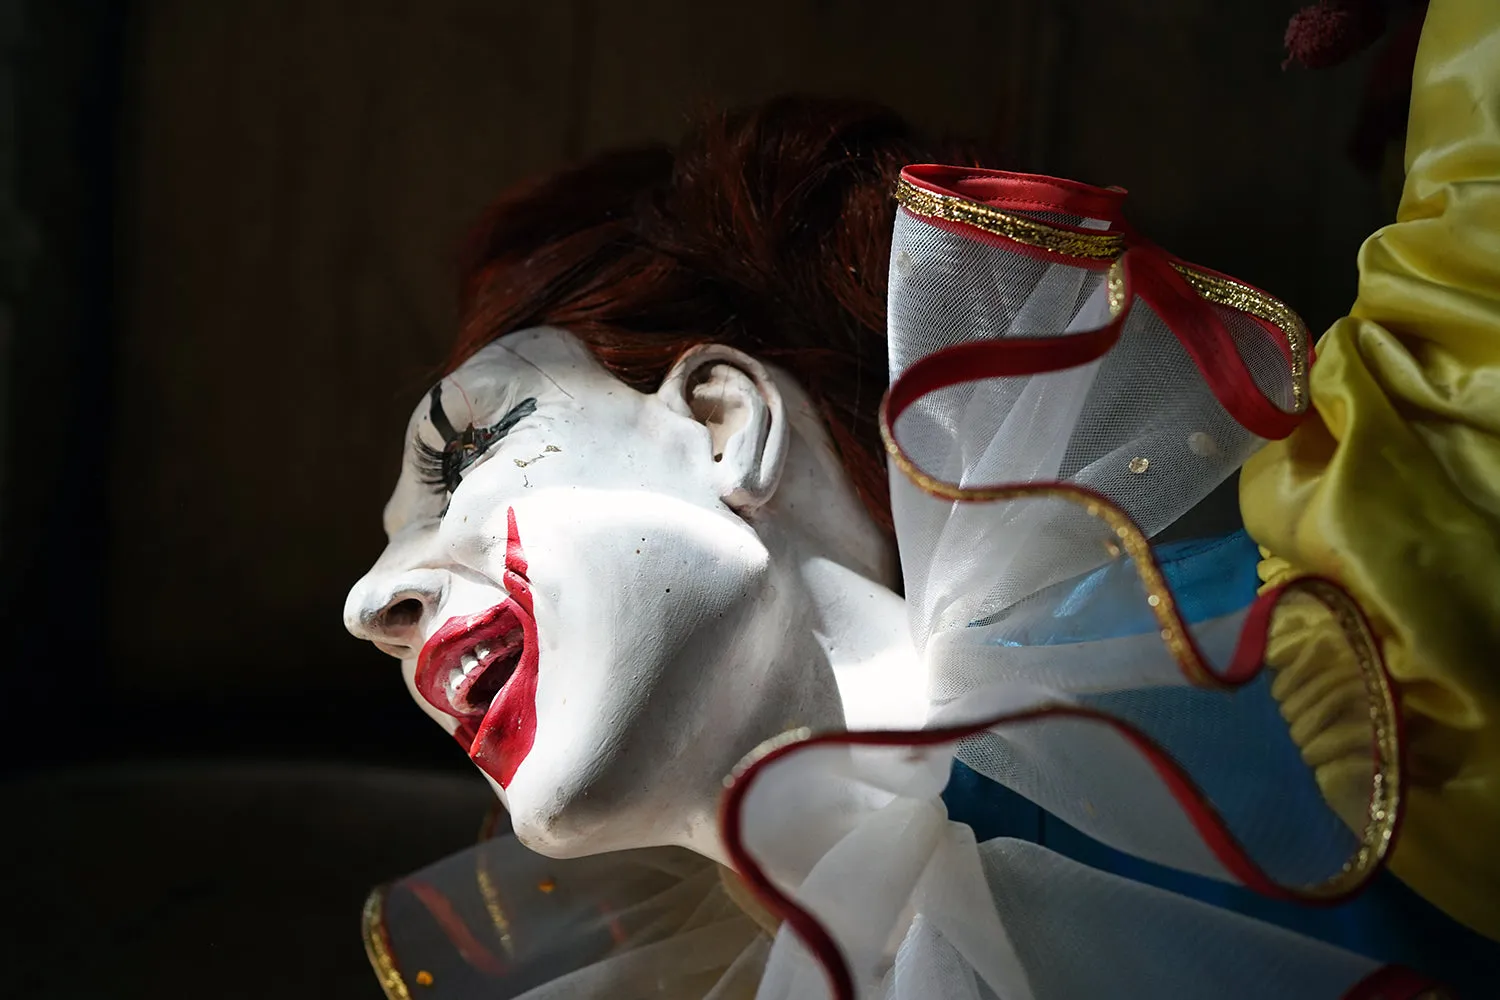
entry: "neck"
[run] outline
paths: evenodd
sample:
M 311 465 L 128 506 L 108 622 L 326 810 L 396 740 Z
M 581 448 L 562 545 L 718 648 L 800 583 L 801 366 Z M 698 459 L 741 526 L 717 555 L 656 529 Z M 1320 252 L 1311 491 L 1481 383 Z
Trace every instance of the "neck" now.
M 759 618 L 778 625 L 763 636 L 781 647 L 768 665 L 756 643 L 743 636 L 731 643 L 746 660 L 742 669 L 727 672 L 745 683 L 724 690 L 726 716 L 739 718 L 741 737 L 711 772 L 715 781 L 703 790 L 705 806 L 680 844 L 725 864 L 716 819 L 721 776 L 761 741 L 802 726 L 818 731 L 916 728 L 926 720 L 926 688 L 910 636 L 905 600 L 892 589 L 897 576 L 896 553 L 889 537 L 875 525 L 849 483 L 815 411 L 794 383 L 781 383 L 794 430 L 775 496 L 756 518 L 757 531 L 781 570 Z
M 798 629 L 805 630 L 835 678 L 845 726 L 852 729 L 911 728 L 926 720 L 926 691 L 911 640 L 905 601 L 892 589 L 898 577 L 896 551 L 889 536 L 876 525 L 851 486 L 817 412 L 793 380 L 777 379 L 791 417 L 792 437 L 774 501 L 767 512 L 776 524 L 767 534 L 778 538 L 783 555 L 798 577 Z
M 904 599 L 883 584 L 824 555 L 806 555 L 796 563 L 795 576 L 779 588 L 781 599 L 777 616 L 788 634 L 778 666 L 761 676 L 754 692 L 738 692 L 737 705 L 755 705 L 744 718 L 747 733 L 755 736 L 713 773 L 726 773 L 740 755 L 761 741 L 802 726 L 814 731 L 912 729 L 924 724 L 927 707 L 925 685 L 910 636 Z M 718 781 L 706 790 L 705 801 L 714 804 L 697 815 L 680 844 L 723 865 L 729 865 L 717 823 Z
M 835 677 L 847 729 L 915 728 L 923 723 L 926 713 L 925 687 L 911 639 L 904 599 L 880 583 L 825 557 L 812 557 L 803 562 L 801 576 L 811 600 L 813 637 Z
M 825 555 L 805 554 L 806 539 L 772 531 L 777 540 L 799 552 L 785 562 L 791 571 L 776 589 L 778 596 L 774 617 L 780 624 L 782 649 L 773 666 L 757 675 L 748 662 L 740 675 L 757 678 L 752 686 L 729 694 L 748 739 L 715 767 L 706 770 L 716 778 L 703 792 L 704 808 L 687 823 L 677 843 L 724 865 L 729 865 L 718 827 L 719 777 L 762 741 L 800 727 L 818 731 L 912 729 L 924 724 L 927 706 L 925 685 L 910 637 L 904 599 L 882 583 Z

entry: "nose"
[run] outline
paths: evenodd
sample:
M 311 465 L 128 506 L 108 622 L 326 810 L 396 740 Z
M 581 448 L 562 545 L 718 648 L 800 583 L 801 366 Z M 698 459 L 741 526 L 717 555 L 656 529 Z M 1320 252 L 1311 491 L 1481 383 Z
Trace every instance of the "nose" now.
M 352 588 L 345 605 L 344 619 L 347 630 L 355 637 L 370 640 L 388 654 L 402 658 L 410 657 L 420 649 L 426 625 L 442 604 L 447 580 L 442 571 L 422 569 L 395 573 L 372 571 Z

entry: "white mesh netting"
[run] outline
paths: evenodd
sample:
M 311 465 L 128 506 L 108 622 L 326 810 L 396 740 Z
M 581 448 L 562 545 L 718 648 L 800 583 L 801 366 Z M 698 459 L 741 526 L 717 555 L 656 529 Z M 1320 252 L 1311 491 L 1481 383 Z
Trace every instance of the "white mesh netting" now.
M 760 767 L 743 803 L 746 816 L 761 816 L 746 844 L 767 869 L 791 872 L 791 838 L 777 833 L 765 817 L 782 814 L 789 790 L 802 784 L 810 770 L 839 776 L 867 806 L 856 825 L 797 831 L 815 839 L 820 859 L 800 877 L 778 876 L 776 888 L 812 916 L 828 938 L 810 941 L 784 928 L 775 940 L 758 1000 L 802 1000 L 830 995 L 826 967 L 829 946 L 850 975 L 856 996 L 890 1000 L 978 1000 L 1069 1000 L 1080 997 L 1339 997 L 1378 968 L 1378 963 L 1263 923 L 1070 861 L 1042 847 L 1004 838 L 976 844 L 968 827 L 948 821 L 937 798 L 952 745 L 915 752 L 909 747 L 807 746 Z M 1148 793 L 1136 804 L 1141 824 L 1165 814 L 1168 803 L 1151 801 Z
M 1226 408 L 1222 370 L 1207 378 L 1200 362 L 1231 345 L 1251 385 L 1236 388 L 1287 414 L 1299 407 L 1294 344 L 1282 329 L 1221 305 L 1208 306 L 1228 337 L 1188 344 L 1152 305 L 1127 293 L 1118 339 L 1105 354 L 1011 376 L 946 369 L 891 415 L 891 435 L 908 465 L 892 466 L 892 497 L 911 627 L 929 682 L 932 712 L 926 734 L 866 734 L 780 746 L 741 777 L 742 846 L 751 878 L 764 874 L 770 896 L 815 918 L 777 939 L 760 998 L 827 996 L 829 971 L 847 970 L 854 993 L 869 997 L 1340 996 L 1377 967 L 1373 962 L 1243 917 L 1075 864 L 1038 846 L 1003 840 L 975 846 L 967 828 L 947 822 L 937 799 L 954 756 L 1113 848 L 1180 870 L 1290 895 L 1351 887 L 1382 836 L 1375 818 L 1340 819 L 1326 806 L 1273 701 L 1253 641 L 1276 613 L 1274 604 L 1189 620 L 1156 569 L 1147 541 L 1207 496 L 1263 442 Z M 1011 242 L 902 210 L 895 225 L 889 296 L 892 383 L 954 346 L 1052 337 L 1061 359 L 1084 334 L 1111 325 L 1111 281 L 1097 261 L 1030 253 Z M 1060 219 L 1084 232 L 1106 228 L 1102 220 Z M 816 802 L 843 804 L 813 823 Z M 1139 266 L 1177 267 L 1160 253 Z
M 725 893 L 719 866 L 680 848 L 632 851 L 561 861 L 534 854 L 509 834 L 486 841 L 400 881 L 374 896 L 365 916 L 367 950 L 391 997 L 461 1000 L 750 1000 L 755 994 L 770 945 L 769 936 Z
M 1138 729 L 1204 793 L 1229 832 L 1273 882 L 1310 887 L 1331 876 L 1359 848 L 1359 834 L 1321 804 L 1310 770 L 1301 765 L 1264 682 L 1233 692 L 1194 690 L 1155 627 L 1117 621 L 1171 598 L 1150 591 L 1115 527 L 1067 492 L 1023 494 L 976 504 L 933 496 L 895 467 L 892 494 L 910 614 L 936 709 L 945 719 L 979 718 L 974 700 L 1001 684 L 1035 687 L 1038 701 L 1064 701 L 1099 710 Z M 1055 372 L 962 382 L 926 393 L 893 421 L 893 435 L 919 472 L 966 489 L 994 484 L 1081 487 L 1109 502 L 1149 536 L 1171 524 L 1230 475 L 1262 443 L 1226 411 L 1177 335 L 1147 303 L 1136 301 L 1124 320 L 1118 342 L 1101 358 Z M 890 332 L 893 378 L 945 347 L 977 340 L 1064 335 L 1103 327 L 1111 319 L 1102 272 L 1085 264 L 1037 260 L 996 242 L 971 238 L 903 211 L 896 223 L 890 291 Z M 1132 749 L 1127 735 L 1093 720 L 1038 720 L 964 741 L 957 757 L 1114 847 L 1207 876 L 1230 877 L 1156 771 L 1162 764 Z M 1273 343 L 1267 327 L 1249 319 L 1232 327 L 1259 384 L 1290 401 L 1292 378 L 1286 345 Z M 1236 649 L 1245 615 L 1240 613 L 1184 624 L 1204 659 L 1223 670 Z

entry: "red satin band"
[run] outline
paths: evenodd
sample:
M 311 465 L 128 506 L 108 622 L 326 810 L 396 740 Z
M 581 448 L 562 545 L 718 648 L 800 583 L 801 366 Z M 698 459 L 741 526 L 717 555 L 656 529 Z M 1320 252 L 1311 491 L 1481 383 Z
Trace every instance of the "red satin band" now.
M 1260 317 L 1245 313 L 1247 317 L 1255 322 L 1269 334 L 1286 362 L 1290 364 L 1294 355 L 1285 331 L 1276 325 Z M 1265 291 L 1238 278 L 1195 263 L 1191 265 L 1193 270 L 1206 276 L 1236 283 L 1268 298 L 1275 298 Z M 1307 361 L 1311 365 L 1313 348 L 1309 342 L 1304 348 L 1308 355 Z M 1134 234 L 1130 234 L 1134 243 Z
M 906 166 L 901 175 L 909 183 L 937 194 L 953 196 L 999 209 L 1026 212 L 1049 212 L 1106 221 L 1113 230 L 1122 219 L 1122 208 L 1126 191 L 1120 188 L 1102 188 L 1066 179 L 1022 173 L 932 164 Z M 1059 225 L 1058 228 L 1095 233 L 1101 232 Z
M 1195 293 L 1161 251 L 1137 247 L 1126 252 L 1122 262 L 1127 304 L 1137 296 L 1148 304 L 1176 336 L 1225 410 L 1251 433 L 1271 440 L 1286 438 L 1300 423 L 1304 416 L 1281 410 L 1260 391 L 1228 331 L 1208 303 Z M 933 353 L 912 366 L 890 387 L 890 418 L 893 423 L 914 400 L 936 390 L 986 378 L 1023 377 L 1066 370 L 1102 358 L 1116 343 L 1130 314 L 1128 308 L 1105 326 L 1083 333 L 1049 337 L 1006 337 L 958 344 Z
M 1147 303 L 1176 336 L 1225 410 L 1242 426 L 1263 439 L 1278 440 L 1288 437 L 1301 422 L 1304 416 L 1282 410 L 1261 392 L 1233 339 L 1212 307 L 1190 287 L 1165 253 L 1150 245 L 1135 245 L 1126 253 L 1126 267 L 1141 300 Z
M 1138 236 L 1122 219 L 1125 190 L 1100 188 L 1062 179 L 998 171 L 936 165 L 914 165 L 903 170 L 902 179 L 931 193 L 960 198 L 1000 210 L 1043 212 L 1099 219 L 1109 222 L 1110 231 L 1123 232 L 1127 247 L 1122 264 L 1135 289 L 1126 295 L 1126 315 L 1138 294 L 1172 331 L 1197 366 L 1214 395 L 1234 419 L 1253 434 L 1268 440 L 1286 439 L 1300 423 L 1304 415 L 1285 411 L 1259 389 L 1233 338 L 1214 309 L 1186 281 L 1173 265 L 1181 262 Z M 1045 261 L 1093 270 L 1108 268 L 1110 261 L 1068 256 L 1051 249 L 1031 245 L 951 219 L 917 216 L 926 224 L 1005 251 Z M 1059 353 L 1051 368 L 1032 360 L 1015 376 L 1062 370 L 1082 363 L 1075 358 L 1092 348 L 1065 336 L 1042 340 Z M 1021 356 L 1020 348 L 1005 360 L 983 361 L 986 346 L 1008 342 L 996 340 L 962 345 L 963 363 L 977 371 L 1001 366 Z M 1285 331 L 1258 317 L 1250 317 L 1274 342 L 1289 365 L 1292 357 Z M 1105 232 L 1049 222 L 1054 229 L 1098 236 Z M 1194 270 L 1220 279 L 1228 276 L 1193 265 Z M 1108 325 L 1116 338 L 1125 315 Z M 994 375 L 974 375 L 957 382 Z
M 1124 313 L 1106 326 L 1079 334 L 1039 338 L 1019 337 L 961 343 L 930 354 L 915 363 L 889 388 L 886 403 L 892 425 L 911 404 L 933 392 L 965 383 L 990 378 L 1020 377 L 1057 372 L 1087 364 L 1104 356 L 1118 341 L 1125 316 Z
M 509 970 L 508 965 L 476 938 L 451 902 L 443 893 L 424 881 L 412 879 L 405 883 L 406 887 L 423 905 L 464 960 L 472 967 L 487 974 L 497 976 L 505 975 Z

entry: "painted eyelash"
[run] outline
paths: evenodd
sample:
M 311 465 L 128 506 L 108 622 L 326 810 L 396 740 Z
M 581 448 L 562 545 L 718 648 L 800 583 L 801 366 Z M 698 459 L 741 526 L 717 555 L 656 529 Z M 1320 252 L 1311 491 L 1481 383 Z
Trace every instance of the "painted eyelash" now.
M 451 466 L 448 450 L 435 448 L 415 436 L 412 443 L 414 465 L 423 484 L 434 488 L 434 493 L 451 492 L 457 488 L 459 470 Z
M 445 443 L 441 449 L 428 445 L 417 433 L 412 442 L 413 462 L 422 482 L 439 495 L 452 494 L 460 484 L 463 472 L 510 432 L 519 422 L 536 411 L 535 397 L 528 397 L 511 408 L 495 424 L 477 428 L 471 423 L 461 431 L 455 430 L 441 405 L 441 383 L 432 389 L 430 396 L 430 420 L 443 436 Z

